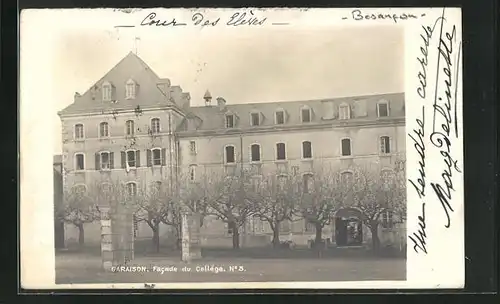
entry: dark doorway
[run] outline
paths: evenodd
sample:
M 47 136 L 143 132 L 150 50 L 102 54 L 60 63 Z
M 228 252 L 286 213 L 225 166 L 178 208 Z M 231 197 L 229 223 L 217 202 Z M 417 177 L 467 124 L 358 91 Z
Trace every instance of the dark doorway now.
M 362 237 L 362 222 L 359 218 L 353 217 L 343 218 L 345 217 L 335 217 L 335 239 L 337 246 L 357 246 L 361 245 L 363 240 Z

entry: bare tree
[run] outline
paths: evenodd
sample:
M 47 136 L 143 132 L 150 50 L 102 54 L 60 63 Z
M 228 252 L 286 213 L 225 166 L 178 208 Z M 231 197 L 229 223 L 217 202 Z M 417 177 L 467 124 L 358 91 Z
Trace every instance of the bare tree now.
M 63 200 L 62 204 L 56 207 L 56 215 L 58 219 L 71 224 L 78 228 L 79 232 L 79 238 L 78 238 L 80 247 L 84 247 L 85 235 L 84 224 L 91 223 L 99 219 L 99 212 L 94 200 L 87 190 L 86 185 L 78 185 L 64 191 Z
M 287 175 L 271 175 L 264 178 L 255 179 L 254 183 L 246 193 L 248 199 L 254 207 L 254 215 L 261 220 L 267 222 L 273 232 L 273 237 L 272 242 L 274 247 L 278 247 L 280 244 L 279 234 L 280 236 L 280 225 L 283 221 L 292 220 L 292 216 L 296 194 L 296 184 L 295 177 Z
M 356 167 L 353 171 L 353 178 L 351 186 L 352 205 L 362 213 L 362 221 L 367 225 L 371 232 L 372 236 L 372 249 L 377 252 L 380 248 L 380 241 L 378 233 L 378 229 L 382 219 L 382 215 L 385 213 L 391 222 L 392 220 L 390 216 L 396 210 L 406 214 L 406 206 L 405 195 L 406 197 L 405 183 L 401 181 L 401 176 L 393 169 L 380 170 L 380 168 L 374 167 Z
M 302 180 L 298 179 L 298 184 L 300 192 L 294 213 L 305 219 L 306 222 L 314 225 L 315 229 L 315 245 L 320 245 L 322 242 L 322 231 L 325 226 L 331 224 L 334 213 L 342 207 L 347 193 L 347 189 L 343 184 L 341 172 L 325 165 L 320 167 L 313 173 L 303 175 Z
M 226 223 L 232 234 L 233 248 L 238 250 L 239 246 L 239 230 L 243 225 L 254 210 L 254 205 L 246 198 L 245 189 L 245 182 L 241 176 L 228 176 L 213 174 L 209 175 L 205 175 L 200 187 L 205 189 L 203 193 L 203 197 L 206 203 L 206 214 L 215 216 L 218 219 Z

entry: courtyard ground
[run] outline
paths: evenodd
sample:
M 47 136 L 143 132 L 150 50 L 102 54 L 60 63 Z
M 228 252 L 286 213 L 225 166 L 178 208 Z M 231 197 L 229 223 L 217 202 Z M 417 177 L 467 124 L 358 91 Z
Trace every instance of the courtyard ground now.
M 361 250 L 327 250 L 319 257 L 316 252 L 308 250 L 277 250 L 263 248 L 258 249 L 241 249 L 237 251 L 229 249 L 203 249 L 203 259 L 187 264 L 180 261 L 180 252 L 163 252 L 159 254 L 136 254 L 135 260 L 126 265 L 144 267 L 140 272 L 130 272 L 133 268 L 124 269 L 124 272 L 106 272 L 101 269 L 101 259 L 98 252 L 56 252 L 56 284 L 83 283 L 121 283 L 216 282 L 241 282 L 290 281 L 347 281 L 370 280 L 406 280 L 406 259 L 399 257 L 390 257 L 372 256 Z M 190 271 L 181 271 L 184 266 L 190 267 Z M 178 271 L 168 271 L 176 267 Z

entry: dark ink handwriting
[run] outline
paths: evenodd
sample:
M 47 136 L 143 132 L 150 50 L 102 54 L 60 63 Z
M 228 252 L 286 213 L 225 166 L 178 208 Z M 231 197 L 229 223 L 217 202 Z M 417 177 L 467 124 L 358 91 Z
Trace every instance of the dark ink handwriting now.
M 426 229 L 425 216 L 425 203 L 423 203 L 422 206 L 422 212 L 420 216 L 418 216 L 419 226 L 418 234 L 414 232 L 413 234 L 409 236 L 409 239 L 413 242 L 414 246 L 413 248 L 416 253 L 419 253 L 419 250 L 424 253 L 427 254 L 426 242 L 427 235 L 425 229 Z
M 413 129 L 413 134 L 407 134 L 412 139 L 414 143 L 414 147 L 420 157 L 419 164 L 419 173 L 420 177 L 417 179 L 416 184 L 413 180 L 409 179 L 410 183 L 412 184 L 420 198 L 425 197 L 425 189 L 426 183 L 425 176 L 426 178 L 425 169 L 425 147 L 424 143 L 425 129 L 425 107 L 422 107 L 422 118 L 420 119 L 417 118 L 416 121 L 418 126 L 418 130 Z M 418 137 L 416 138 L 414 137 L 414 133 Z
M 236 13 L 231 16 L 229 21 L 225 24 L 232 26 L 251 25 L 263 25 L 267 19 L 268 18 L 264 18 L 260 19 L 256 17 L 254 17 L 254 14 L 252 10 L 250 10 L 248 16 L 249 14 L 248 18 L 246 12 L 241 13 L 239 12 Z
M 363 14 L 361 10 L 357 9 L 351 12 L 352 16 L 352 19 L 359 21 L 362 20 L 384 20 L 388 19 L 394 21 L 395 24 L 399 21 L 397 20 L 417 19 L 417 15 L 403 13 L 401 14 L 381 14 L 383 13 L 375 14 Z
M 214 21 L 206 20 L 203 14 L 199 13 L 195 13 L 192 17 L 192 21 L 194 22 L 194 25 L 208 26 L 216 26 L 220 20 L 220 18 L 218 18 L 215 20 Z
M 177 21 L 175 17 L 171 20 L 170 21 L 164 20 L 157 20 L 156 17 L 156 13 L 153 12 L 149 14 L 143 20 L 140 25 L 143 26 L 153 26 L 151 25 L 160 26 L 174 26 L 172 27 L 179 26 L 183 26 L 187 25 L 186 23 L 182 23 Z

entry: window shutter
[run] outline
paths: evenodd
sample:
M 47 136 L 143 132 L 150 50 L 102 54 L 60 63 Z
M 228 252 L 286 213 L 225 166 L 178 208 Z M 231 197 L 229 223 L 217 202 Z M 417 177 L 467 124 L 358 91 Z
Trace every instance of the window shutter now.
M 141 163 L 140 158 L 140 150 L 136 150 L 136 167 L 140 167 Z
M 100 153 L 95 153 L 95 170 L 100 170 Z
M 122 151 L 121 152 L 121 168 L 125 168 L 126 166 L 126 152 Z
M 147 152 L 147 166 L 149 167 L 153 166 L 152 165 L 151 153 L 152 153 L 150 149 L 148 149 Z
M 162 166 L 165 166 L 166 164 L 166 148 L 162 148 L 161 152 L 162 154 Z
M 114 152 L 110 152 L 109 156 L 110 160 L 109 159 L 110 163 L 110 169 L 114 169 Z

